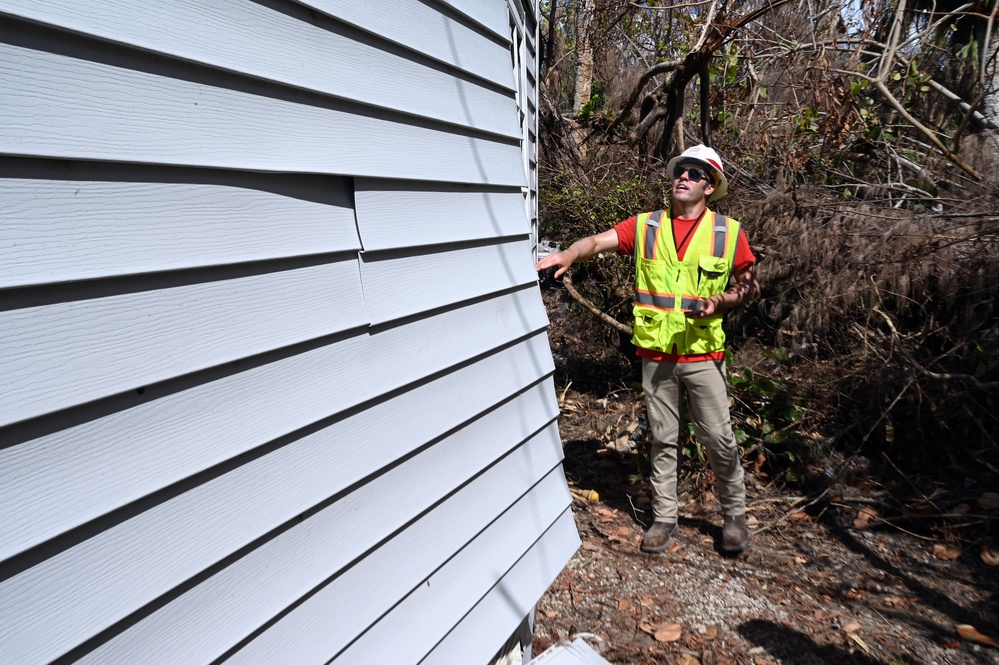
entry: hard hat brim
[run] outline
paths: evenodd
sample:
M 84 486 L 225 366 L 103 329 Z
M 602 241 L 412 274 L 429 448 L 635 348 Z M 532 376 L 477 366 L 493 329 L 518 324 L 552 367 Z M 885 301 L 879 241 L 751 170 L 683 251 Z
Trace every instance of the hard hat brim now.
M 689 156 L 685 156 L 681 154 L 670 160 L 667 165 L 667 172 L 672 180 L 672 172 L 677 165 L 682 162 L 693 162 L 703 165 L 705 169 L 711 173 L 715 180 L 715 189 L 707 200 L 711 202 L 722 198 L 727 192 L 728 185 L 727 180 L 723 172 L 719 171 L 715 166 L 705 160 Z

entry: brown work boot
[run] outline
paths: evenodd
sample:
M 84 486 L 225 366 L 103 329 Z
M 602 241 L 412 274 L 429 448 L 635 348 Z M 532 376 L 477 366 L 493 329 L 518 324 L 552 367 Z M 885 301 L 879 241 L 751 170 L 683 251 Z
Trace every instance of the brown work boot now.
M 749 542 L 749 532 L 747 524 L 746 514 L 734 516 L 730 515 L 724 516 L 724 525 L 722 530 L 721 545 L 722 552 L 730 554 L 735 554 L 743 552 L 748 546 Z
M 672 538 L 679 533 L 679 528 L 677 523 L 673 522 L 662 522 L 656 521 L 647 531 L 641 543 L 641 549 L 643 552 L 654 553 L 662 552 L 666 550 Z

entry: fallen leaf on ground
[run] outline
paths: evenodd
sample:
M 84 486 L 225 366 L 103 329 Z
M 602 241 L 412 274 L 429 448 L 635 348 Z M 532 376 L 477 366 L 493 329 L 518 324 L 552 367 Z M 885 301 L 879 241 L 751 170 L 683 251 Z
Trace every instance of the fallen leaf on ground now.
M 680 639 L 682 632 L 681 625 L 674 623 L 664 623 L 656 625 L 653 636 L 658 642 L 674 642 Z
M 700 665 L 700 661 L 694 656 L 690 654 L 685 652 L 681 656 L 677 661 L 677 665 Z
M 627 536 L 631 535 L 631 529 L 627 526 L 620 526 L 616 531 L 617 534 L 623 536 Z
M 708 640 L 712 640 L 716 638 L 718 634 L 718 627 L 713 625 L 709 626 L 706 626 L 703 635 L 704 638 Z
M 877 511 L 871 507 L 863 507 L 858 512 L 857 516 L 852 523 L 855 528 L 865 528 L 870 525 L 871 521 L 878 517 Z
M 987 510 L 999 508 L 999 493 L 993 492 L 984 492 L 978 500 L 979 506 Z
M 655 604 L 653 600 L 649 598 L 640 598 L 638 603 L 644 607 L 651 607 Z
M 861 629 L 861 624 L 855 620 L 850 622 L 843 627 L 843 630 L 848 633 L 853 633 Z
M 991 546 L 986 546 L 982 548 L 981 555 L 981 559 L 986 565 L 993 566 L 999 566 L 999 549 Z
M 599 551 L 601 548 L 600 544 L 594 540 L 590 539 L 582 542 L 581 547 L 582 549 L 590 551 Z
M 747 515 L 747 526 L 754 527 L 758 525 L 760 521 L 756 517 L 752 515 Z
M 945 560 L 953 560 L 958 558 L 962 552 L 960 549 L 953 546 L 941 543 L 938 543 L 933 546 L 933 553 L 937 558 Z
M 965 640 L 994 647 L 999 649 L 999 642 L 992 638 L 981 633 L 973 626 L 965 624 L 956 626 L 958 635 Z
M 809 518 L 809 515 L 805 512 L 800 510 L 796 510 L 788 514 L 788 517 L 793 520 L 804 520 Z
M 871 653 L 869 648 L 859 635 L 851 633 L 847 636 L 856 643 L 862 648 L 865 653 Z
M 903 598 L 897 597 L 886 597 L 884 600 L 885 604 L 890 607 L 903 607 L 907 605 L 909 601 Z

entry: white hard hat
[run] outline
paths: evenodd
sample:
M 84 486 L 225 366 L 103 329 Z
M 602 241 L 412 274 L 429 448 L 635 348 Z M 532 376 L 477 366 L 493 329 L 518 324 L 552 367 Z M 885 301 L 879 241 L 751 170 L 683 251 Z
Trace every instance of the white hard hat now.
M 702 144 L 700 144 L 689 148 L 679 155 L 670 160 L 667 166 L 667 171 L 672 178 L 672 173 L 676 165 L 682 162 L 692 161 L 702 164 L 711 171 L 715 181 L 715 189 L 708 198 L 709 202 L 719 199 L 725 195 L 728 184 L 723 169 L 721 158 L 715 150 Z

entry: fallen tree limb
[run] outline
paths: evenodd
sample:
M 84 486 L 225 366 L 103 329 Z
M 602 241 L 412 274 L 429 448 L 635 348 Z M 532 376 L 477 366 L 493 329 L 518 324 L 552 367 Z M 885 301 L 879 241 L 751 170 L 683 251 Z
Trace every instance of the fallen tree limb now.
M 620 331 L 629 335 L 633 334 L 632 327 L 623 324 L 605 313 L 584 297 L 576 290 L 572 282 L 570 273 L 568 272 L 563 275 L 563 283 L 566 289 L 573 298 L 598 318 L 604 322 Z

